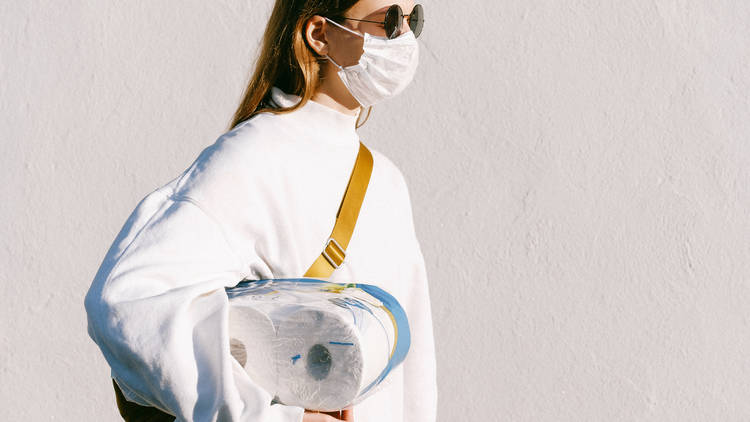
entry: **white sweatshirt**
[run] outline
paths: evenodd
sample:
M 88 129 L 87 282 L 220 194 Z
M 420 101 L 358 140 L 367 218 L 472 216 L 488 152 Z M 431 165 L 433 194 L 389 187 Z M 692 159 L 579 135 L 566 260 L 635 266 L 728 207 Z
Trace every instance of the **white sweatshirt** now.
M 85 298 L 89 333 L 111 367 L 111 374 L 128 400 L 177 415 L 176 421 L 301 422 L 304 408 L 271 403 L 272 396 L 253 381 L 229 352 L 227 288 L 244 279 L 301 277 L 322 250 L 334 224 L 336 214 L 358 152 L 359 138 L 355 128 L 356 117 L 310 100 L 302 108 L 287 114 L 261 113 L 239 124 L 210 144 L 182 174 L 145 196 L 137 205 L 106 254 Z M 411 328 L 411 346 L 405 361 L 389 374 L 381 389 L 353 407 L 356 422 L 435 422 L 437 400 L 436 369 L 430 301 L 424 261 L 414 228 L 410 199 L 404 177 L 394 163 L 363 140 L 373 154 L 373 171 L 343 265 L 333 272 L 330 281 L 376 284 L 393 295 L 403 305 Z M 299 102 L 299 97 L 273 87 L 272 98 L 276 104 L 286 106 Z

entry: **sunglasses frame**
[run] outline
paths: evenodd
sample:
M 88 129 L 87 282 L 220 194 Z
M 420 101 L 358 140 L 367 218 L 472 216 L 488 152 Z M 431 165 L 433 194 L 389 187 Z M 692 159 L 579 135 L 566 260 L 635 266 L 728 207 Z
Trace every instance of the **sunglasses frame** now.
M 392 4 L 387 10 L 385 16 L 384 21 L 377 21 L 344 17 L 341 19 L 375 23 L 382 24 L 385 28 L 388 39 L 392 39 L 401 35 L 401 25 L 397 25 L 391 29 L 389 35 L 389 28 L 385 25 L 388 21 L 389 14 L 398 14 L 398 22 L 402 23 L 404 17 L 408 17 L 407 21 L 413 32 L 415 28 L 411 28 L 411 16 L 418 7 L 423 11 L 423 6 L 420 4 L 415 4 L 411 12 L 407 15 L 403 14 L 403 11 L 398 4 Z M 419 33 L 415 33 L 415 38 L 421 34 L 421 27 L 419 27 Z M 422 16 L 421 22 L 423 25 L 424 21 Z

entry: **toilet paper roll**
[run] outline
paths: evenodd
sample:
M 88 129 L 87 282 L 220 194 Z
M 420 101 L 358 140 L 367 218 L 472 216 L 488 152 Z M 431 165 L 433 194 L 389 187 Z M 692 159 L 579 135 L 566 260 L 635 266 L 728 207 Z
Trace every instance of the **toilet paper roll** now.
M 252 380 L 263 388 L 273 396 L 277 388 L 278 378 L 274 348 L 276 341 L 276 330 L 272 321 L 264 312 L 242 303 L 235 302 L 229 309 L 229 321 L 230 353 L 238 361 Z
M 315 279 L 297 278 L 249 281 L 227 290 L 231 307 L 248 307 L 247 315 L 233 314 L 232 321 L 245 319 L 243 324 L 232 323 L 230 329 L 233 353 L 239 360 L 244 359 L 243 366 L 248 374 L 274 396 L 275 402 L 323 411 L 334 411 L 359 402 L 375 392 L 390 372 L 404 360 L 410 344 L 409 326 L 405 313 L 394 297 L 376 286 L 362 283 L 335 284 Z M 251 356 L 249 345 L 254 345 Z
M 335 411 L 349 405 L 367 385 L 373 382 L 387 365 L 390 351 L 390 343 L 386 328 L 367 309 L 333 306 L 327 307 L 307 307 L 291 313 L 278 322 L 276 356 L 278 375 L 277 395 L 282 403 L 324 411 Z

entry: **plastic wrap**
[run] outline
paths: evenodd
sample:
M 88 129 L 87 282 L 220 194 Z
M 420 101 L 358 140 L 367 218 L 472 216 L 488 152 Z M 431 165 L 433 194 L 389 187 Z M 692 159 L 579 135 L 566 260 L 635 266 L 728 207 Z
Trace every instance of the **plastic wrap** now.
M 322 411 L 334 411 L 356 404 L 386 384 L 387 375 L 405 359 L 410 345 L 410 332 L 406 314 L 395 298 L 377 286 L 359 283 L 342 284 L 314 278 L 286 278 L 246 281 L 226 290 L 230 303 L 229 318 L 230 352 L 254 381 L 271 394 L 276 402 Z

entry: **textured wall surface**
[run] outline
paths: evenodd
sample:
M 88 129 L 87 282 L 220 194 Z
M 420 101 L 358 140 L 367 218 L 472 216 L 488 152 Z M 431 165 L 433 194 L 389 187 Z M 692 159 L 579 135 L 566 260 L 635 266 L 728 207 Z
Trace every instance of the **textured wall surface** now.
M 750 421 L 750 53 L 750 2 L 738 0 L 690 1 L 487 0 L 468 2 L 427 2 L 419 73 L 402 96 L 377 106 L 360 132 L 363 140 L 392 158 L 407 178 L 430 281 L 438 358 L 439 421 Z M 244 87 L 272 1 L 144 1 L 126 2 L 29 0 L 0 2 L 0 220 L 0 264 L 2 268 L 0 420 L 119 421 L 107 364 L 87 334 L 83 297 L 108 247 L 139 199 L 177 174 L 225 130 Z

